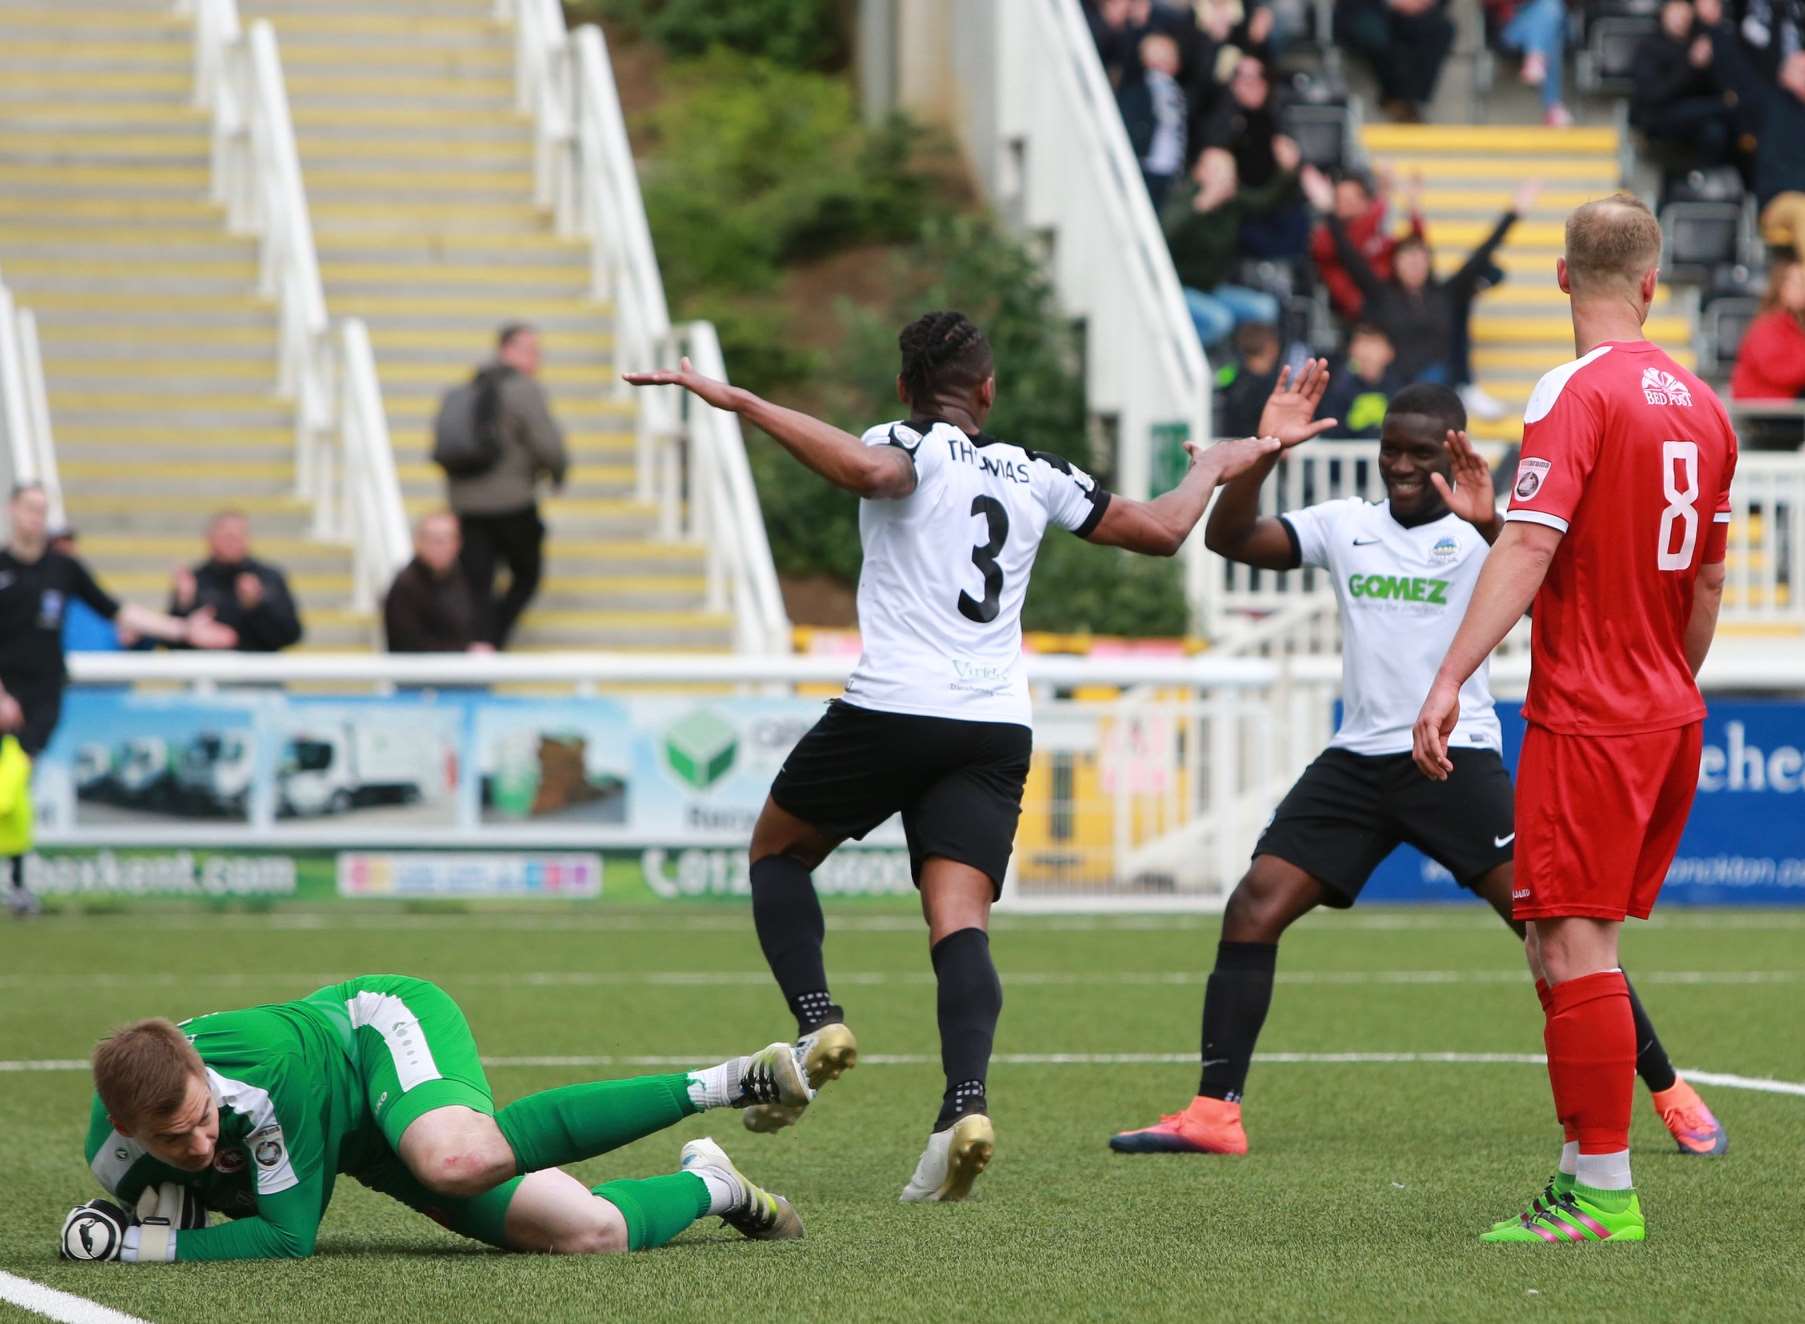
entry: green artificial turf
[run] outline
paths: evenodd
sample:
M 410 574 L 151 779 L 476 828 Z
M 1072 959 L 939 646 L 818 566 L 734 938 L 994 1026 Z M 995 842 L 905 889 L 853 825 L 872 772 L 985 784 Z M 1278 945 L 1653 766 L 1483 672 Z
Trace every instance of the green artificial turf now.
M 298 996 L 331 979 L 392 970 L 436 979 L 459 998 L 488 1057 L 677 1057 L 703 1064 L 785 1035 L 790 1027 L 742 909 L 673 906 L 417 914 L 338 908 L 256 915 L 172 911 L 56 916 L 0 929 L 0 1171 L 0 1267 L 153 1321 L 505 1321 L 551 1319 L 915 1320 L 1498 1319 L 1776 1320 L 1805 1312 L 1805 1219 L 1794 1202 L 1805 1174 L 1805 1096 L 1700 1086 L 1732 1137 L 1722 1160 L 1678 1156 L 1638 1087 L 1633 1140 L 1649 1242 L 1578 1249 L 1477 1245 L 1476 1233 L 1526 1202 L 1550 1172 L 1559 1141 L 1542 1068 L 1525 1064 L 1256 1062 L 1244 1113 L 1253 1151 L 1246 1159 L 1111 1154 L 1108 1135 L 1182 1107 L 1195 1089 L 1198 1012 L 1218 927 L 1213 917 L 998 918 L 993 945 L 1007 993 L 996 1049 L 1003 1055 L 1179 1054 L 1172 1064 L 998 1063 L 990 1075 L 997 1158 L 965 1206 L 899 1206 L 940 1093 L 932 982 L 921 921 L 902 908 L 829 906 L 829 975 L 869 1060 L 826 1091 L 798 1128 L 772 1137 L 746 1134 L 733 1113 L 712 1113 L 580 1167 L 587 1181 L 671 1170 L 684 1139 L 713 1133 L 753 1178 L 793 1197 L 809 1228 L 801 1243 L 752 1244 L 709 1221 L 659 1252 L 578 1261 L 502 1254 L 472 1245 L 349 1181 L 340 1183 L 314 1258 L 304 1262 L 163 1266 L 67 1265 L 54 1258 L 55 1232 L 68 1206 L 96 1194 L 80 1153 L 89 1089 L 79 1069 L 18 1070 L 20 1061 L 80 1058 L 110 1024 L 143 1014 L 183 1015 Z M 1287 937 L 1262 1053 L 1539 1053 L 1540 1014 L 1506 930 L 1474 909 L 1371 910 L 1310 918 Z M 1805 1081 L 1805 913 L 1671 912 L 1629 932 L 1624 959 L 1680 1067 Z M 493 1065 L 497 1101 L 573 1080 L 658 1068 Z

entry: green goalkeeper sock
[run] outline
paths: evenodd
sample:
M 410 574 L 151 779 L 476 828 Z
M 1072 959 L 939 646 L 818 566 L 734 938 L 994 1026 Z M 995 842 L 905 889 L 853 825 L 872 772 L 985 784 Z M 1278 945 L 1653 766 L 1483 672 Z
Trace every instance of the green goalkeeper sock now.
M 594 1195 L 616 1206 L 627 1224 L 629 1249 L 635 1251 L 664 1246 L 710 1210 L 709 1189 L 700 1177 L 686 1172 L 645 1179 L 612 1181 L 592 1188 Z
M 516 1155 L 518 1173 L 522 1174 L 588 1159 L 666 1128 L 699 1109 L 689 1099 L 687 1075 L 673 1074 L 580 1084 L 539 1092 L 516 1101 L 496 1113 L 496 1123 Z

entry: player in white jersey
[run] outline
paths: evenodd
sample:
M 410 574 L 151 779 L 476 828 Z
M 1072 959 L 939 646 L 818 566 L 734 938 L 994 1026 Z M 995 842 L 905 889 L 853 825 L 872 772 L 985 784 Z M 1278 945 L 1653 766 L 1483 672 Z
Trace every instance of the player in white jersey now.
M 927 314 L 902 330 L 898 393 L 909 418 L 873 427 L 861 438 L 689 370 L 628 375 L 634 385 L 676 384 L 760 426 L 815 472 L 859 497 L 863 565 L 857 594 L 864 652 L 846 690 L 785 760 L 754 831 L 750 854 L 753 915 L 761 946 L 797 1021 L 808 1074 L 818 1087 L 856 1063 L 857 1044 L 829 990 L 822 954 L 825 923 L 809 874 L 843 839 L 858 838 L 900 812 L 929 930 L 946 1088 L 925 1152 L 903 1200 L 963 1199 L 995 1148 L 984 1085 L 1002 994 L 987 940 L 988 915 L 1007 871 L 1031 750 L 1030 712 L 1021 652 L 1020 611 L 1040 540 L 1054 524 L 1096 543 L 1154 555 L 1174 555 L 1200 519 L 1215 487 L 1278 449 L 1277 440 L 1244 439 L 1191 450 L 1191 468 L 1177 488 L 1145 503 L 1111 495 L 1066 461 L 988 435 L 982 430 L 998 391 L 991 353 L 982 331 L 956 311 Z M 797 1120 L 799 1106 L 749 1107 L 747 1126 L 771 1131 Z
M 1274 518 L 1258 516 L 1258 494 L 1277 457 L 1268 458 L 1225 488 L 1205 530 L 1209 548 L 1230 559 L 1271 571 L 1326 570 L 1337 596 L 1343 635 L 1343 718 L 1334 738 L 1284 798 L 1257 844 L 1251 866 L 1228 900 L 1204 1007 L 1201 1082 L 1192 1104 L 1151 1127 L 1117 1134 L 1110 1146 L 1121 1152 L 1246 1153 L 1240 1103 L 1253 1051 L 1271 1000 L 1278 941 L 1288 926 L 1318 906 L 1350 907 L 1377 865 L 1402 841 L 1418 847 L 1495 908 L 1521 939 L 1523 927 L 1513 920 L 1513 791 L 1483 663 L 1461 689 L 1459 719 L 1448 745 L 1460 775 L 1438 783 L 1421 776 L 1410 754 L 1419 693 L 1438 670 L 1501 526 L 1488 466 L 1466 440 L 1466 412 L 1454 391 L 1419 384 L 1400 391 L 1389 403 L 1376 458 L 1387 492 L 1386 501 L 1332 500 Z M 1639 1070 L 1682 1151 L 1719 1154 L 1727 1144 L 1722 1128 L 1689 1085 L 1678 1078 L 1634 993 Z M 1283 373 L 1259 426 L 1289 446 L 1306 439 L 1328 378 L 1320 362 L 1307 365 L 1293 388 Z

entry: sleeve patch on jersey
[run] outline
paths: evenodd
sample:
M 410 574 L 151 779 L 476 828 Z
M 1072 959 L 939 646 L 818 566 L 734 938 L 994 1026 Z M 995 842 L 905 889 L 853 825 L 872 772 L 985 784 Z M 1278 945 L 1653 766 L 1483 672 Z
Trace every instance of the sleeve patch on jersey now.
M 1532 499 L 1540 490 L 1551 468 L 1551 461 L 1536 457 L 1524 457 L 1520 462 L 1512 489 L 1513 494 L 1517 499 L 1527 501 Z
M 899 428 L 903 425 L 896 425 L 889 429 L 888 444 L 901 450 L 913 460 L 924 439 L 923 435 L 911 433 L 914 437 L 913 445 L 899 436 Z
M 244 1143 L 256 1167 L 256 1187 L 259 1195 L 273 1195 L 297 1185 L 298 1178 L 293 1169 L 288 1148 L 280 1125 L 269 1125 L 249 1135 Z

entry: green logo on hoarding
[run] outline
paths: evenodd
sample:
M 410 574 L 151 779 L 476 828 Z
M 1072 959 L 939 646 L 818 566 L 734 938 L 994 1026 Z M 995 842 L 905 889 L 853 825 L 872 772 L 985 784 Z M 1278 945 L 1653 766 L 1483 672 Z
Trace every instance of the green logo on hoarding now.
M 734 726 L 708 710 L 698 710 L 673 725 L 665 734 L 665 750 L 668 763 L 679 778 L 697 790 L 706 790 L 730 771 L 737 757 L 738 736 Z

